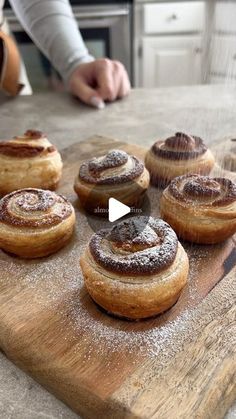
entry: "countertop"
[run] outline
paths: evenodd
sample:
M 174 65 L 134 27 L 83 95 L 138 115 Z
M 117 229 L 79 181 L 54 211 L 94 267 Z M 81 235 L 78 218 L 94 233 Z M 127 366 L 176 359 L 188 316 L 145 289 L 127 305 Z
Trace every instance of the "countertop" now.
M 8 139 L 15 135 L 21 134 L 28 128 L 40 129 L 47 133 L 51 141 L 61 148 L 85 139 L 94 134 L 109 136 L 132 143 L 149 146 L 158 138 L 164 138 L 177 131 L 182 131 L 200 136 L 205 140 L 208 145 L 227 137 L 236 137 L 236 87 L 214 85 L 208 86 L 155 89 L 151 90 L 141 89 L 134 90 L 128 98 L 107 106 L 104 110 L 98 111 L 87 107 L 65 94 L 39 94 L 28 97 L 21 97 L 3 102 L 0 98 L 0 117 L 1 139 Z M 0 352 L 0 419 L 74 419 L 79 417 L 10 362 Z M 236 406 L 227 414 L 227 419 L 236 419 Z

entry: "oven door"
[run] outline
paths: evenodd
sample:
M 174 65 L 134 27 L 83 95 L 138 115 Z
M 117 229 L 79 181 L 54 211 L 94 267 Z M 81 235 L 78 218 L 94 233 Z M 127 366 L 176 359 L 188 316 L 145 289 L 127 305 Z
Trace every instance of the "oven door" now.
M 132 56 L 131 45 L 131 9 L 129 3 L 125 4 L 116 5 L 85 6 L 75 7 L 73 8 L 76 20 L 77 20 L 83 37 L 91 54 L 97 58 L 104 57 L 108 57 L 122 62 L 126 68 L 131 78 L 132 75 L 132 64 L 131 60 Z
M 121 61 L 126 68 L 132 81 L 131 23 L 132 19 L 130 2 L 119 4 L 107 4 L 94 6 L 90 5 L 82 6 L 73 6 L 73 11 L 84 40 L 90 53 L 96 58 L 106 57 Z M 49 67 L 45 59 L 38 59 L 39 55 L 36 48 L 25 32 L 11 9 L 6 9 L 4 13 L 8 21 L 9 25 L 17 40 L 24 60 L 31 83 L 38 91 L 42 85 L 40 82 L 40 73 L 45 78 L 45 71 Z

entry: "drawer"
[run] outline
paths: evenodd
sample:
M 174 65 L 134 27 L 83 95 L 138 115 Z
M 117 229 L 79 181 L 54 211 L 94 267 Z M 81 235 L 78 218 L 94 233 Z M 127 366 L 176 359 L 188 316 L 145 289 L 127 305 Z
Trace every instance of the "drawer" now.
M 205 2 L 201 1 L 196 1 L 192 2 L 178 2 L 151 4 L 144 5 L 144 34 L 167 33 L 175 33 L 194 32 L 202 30 L 204 28 L 205 20 Z
M 236 73 L 236 36 L 225 36 L 215 35 L 212 40 L 211 51 L 211 73 L 219 75 L 224 76 L 230 79 L 230 78 L 235 77 Z

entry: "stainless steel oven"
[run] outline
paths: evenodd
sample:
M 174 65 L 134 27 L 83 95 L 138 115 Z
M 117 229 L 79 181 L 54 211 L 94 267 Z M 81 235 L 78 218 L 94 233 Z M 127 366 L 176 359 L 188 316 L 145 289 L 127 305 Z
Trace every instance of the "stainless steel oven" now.
M 93 55 L 106 56 L 110 58 L 119 60 L 124 64 L 130 75 L 131 75 L 131 24 L 131 8 L 129 3 L 116 5 L 110 4 L 95 6 L 76 6 L 73 8 L 75 16 L 78 21 L 83 37 L 87 43 L 89 49 Z
M 83 2 L 74 0 L 71 1 L 74 14 L 79 26 L 84 40 L 91 54 L 97 58 L 106 57 L 121 61 L 125 66 L 132 81 L 132 41 L 131 37 L 132 19 L 132 0 L 116 2 L 102 1 L 106 4 L 97 4 L 96 0 Z M 30 81 L 34 90 L 40 90 L 46 86 L 45 79 L 50 73 L 49 63 L 39 53 L 37 49 L 24 31 L 19 22 L 10 8 L 6 8 L 4 13 L 17 40 L 24 60 Z

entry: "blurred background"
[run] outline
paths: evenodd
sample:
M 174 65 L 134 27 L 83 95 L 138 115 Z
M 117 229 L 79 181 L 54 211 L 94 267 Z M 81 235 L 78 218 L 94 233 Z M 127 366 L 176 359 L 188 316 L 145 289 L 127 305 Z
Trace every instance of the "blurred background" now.
M 210 83 L 235 83 L 236 77 L 236 1 L 221 0 L 187 1 L 127 0 L 114 1 L 110 0 L 70 0 L 77 21 L 84 39 L 91 54 L 98 58 L 104 56 L 121 61 L 127 69 L 134 87 L 155 87 L 188 85 Z M 5 13 L 12 31 L 17 39 L 27 70 L 33 91 L 39 91 L 51 89 L 62 90 L 63 86 L 59 77 L 48 61 L 39 51 L 24 31 L 7 2 L 5 6 Z

